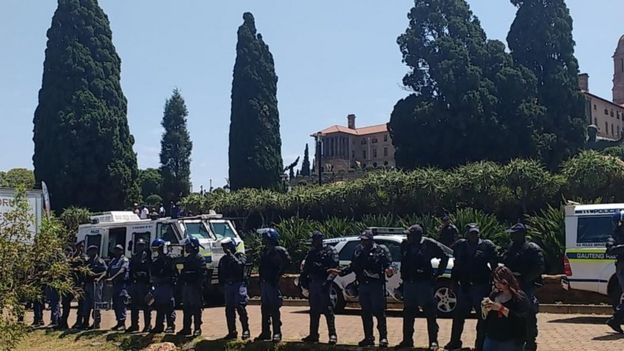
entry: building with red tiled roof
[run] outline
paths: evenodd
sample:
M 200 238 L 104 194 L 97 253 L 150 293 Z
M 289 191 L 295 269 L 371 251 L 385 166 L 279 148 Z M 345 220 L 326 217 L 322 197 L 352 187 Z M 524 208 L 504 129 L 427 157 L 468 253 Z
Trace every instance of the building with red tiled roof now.
M 355 124 L 356 116 L 350 113 L 347 117 L 347 126 L 335 125 L 310 135 L 315 138 L 320 138 L 320 144 L 322 152 L 321 163 L 324 172 L 334 172 L 347 171 L 351 169 L 386 168 L 395 168 L 394 149 L 386 123 L 382 124 L 357 128 Z M 319 156 L 319 142 L 315 154 Z

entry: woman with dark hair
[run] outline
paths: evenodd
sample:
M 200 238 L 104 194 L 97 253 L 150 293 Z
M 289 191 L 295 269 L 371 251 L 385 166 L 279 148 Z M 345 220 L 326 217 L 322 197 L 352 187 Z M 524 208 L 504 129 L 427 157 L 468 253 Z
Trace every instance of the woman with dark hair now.
M 482 311 L 485 320 L 484 323 L 485 339 L 483 351 L 522 351 L 525 343 L 526 335 L 526 323 L 525 319 L 530 310 L 530 306 L 527 296 L 521 291 L 518 281 L 510 270 L 507 267 L 501 266 L 495 269 L 493 273 L 494 290 L 489 298 L 485 298 L 482 303 Z

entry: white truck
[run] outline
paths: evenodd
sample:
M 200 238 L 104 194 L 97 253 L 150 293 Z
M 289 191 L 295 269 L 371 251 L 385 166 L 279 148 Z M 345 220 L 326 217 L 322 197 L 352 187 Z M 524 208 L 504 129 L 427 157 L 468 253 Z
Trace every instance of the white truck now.
M 129 259 L 135 252 L 136 242 L 142 238 L 149 246 L 153 240 L 159 238 L 165 240 L 167 253 L 174 258 L 180 270 L 184 251 L 184 239 L 191 237 L 196 237 L 204 248 L 199 250 L 204 257 L 209 275 L 207 294 L 213 293 L 218 285 L 218 274 L 217 269 L 219 260 L 224 254 L 220 241 L 225 238 L 231 238 L 237 245 L 237 251 L 244 252 L 245 247 L 232 222 L 219 214 L 213 213 L 191 217 L 187 217 L 175 219 L 169 218 L 148 219 L 142 220 L 135 214 L 129 211 L 113 211 L 91 216 L 92 223 L 80 225 L 76 237 L 77 242 L 84 241 L 85 248 L 94 245 L 98 247 L 100 255 L 106 260 L 112 257 L 112 250 L 117 245 L 124 246 L 125 254 Z
M 30 227 L 33 236 L 38 233 L 44 213 L 44 201 L 43 192 L 40 190 L 30 190 L 26 192 L 26 199 L 28 202 L 30 214 L 32 217 L 33 222 Z M 15 202 L 16 190 L 11 188 L 0 188 L 0 223 L 4 222 L 4 215 L 14 209 Z
M 594 292 L 609 296 L 612 304 L 616 305 L 623 296 L 615 275 L 615 258 L 606 254 L 606 242 L 613 232 L 615 227 L 612 215 L 624 210 L 624 204 L 595 204 L 591 205 L 571 204 L 565 207 L 565 219 L 566 249 L 564 259 L 564 272 L 566 276 L 562 280 L 563 289 L 574 289 Z

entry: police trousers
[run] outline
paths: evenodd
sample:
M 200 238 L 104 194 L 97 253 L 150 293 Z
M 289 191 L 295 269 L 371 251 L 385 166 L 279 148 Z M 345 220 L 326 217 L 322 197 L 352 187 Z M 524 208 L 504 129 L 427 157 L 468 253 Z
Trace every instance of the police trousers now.
M 202 323 L 202 311 L 203 305 L 202 288 L 200 284 L 193 284 L 185 283 L 183 287 L 182 297 L 183 309 L 183 330 L 187 331 L 190 330 L 192 322 L 194 321 L 195 330 L 200 330 Z
M 271 323 L 273 328 L 273 335 L 281 334 L 281 320 L 280 309 L 282 305 L 282 296 L 279 287 L 267 282 L 263 281 L 261 283 L 261 315 L 262 335 L 270 335 Z
M 61 316 L 59 321 L 59 325 L 63 328 L 68 328 L 68 320 L 71 308 L 71 303 L 74 299 L 74 295 L 68 292 L 61 296 L 61 305 L 62 309 Z M 80 312 L 78 312 L 79 316 Z
M 535 295 L 535 286 L 531 283 L 525 283 L 521 284 L 522 291 L 527 295 L 529 302 L 530 307 L 531 307 L 526 319 L 527 324 L 526 343 L 524 350 L 528 351 L 532 351 L 537 349 L 536 341 L 538 334 L 538 327 L 537 314 L 539 310 L 539 302 Z
M 387 326 L 385 310 L 386 306 L 384 284 L 381 280 L 372 280 L 365 282 L 359 282 L 359 302 L 361 306 L 361 317 L 363 325 L 365 339 L 373 341 L 374 340 L 373 329 L 373 315 L 377 320 L 377 328 L 381 339 L 387 339 Z
M 618 261 L 616 264 L 616 276 L 618 280 L 619 286 L 624 293 L 624 261 Z M 617 306 L 613 317 L 618 323 L 622 324 L 624 321 L 624 305 L 620 297 L 620 302 Z
M 101 315 L 100 310 L 95 308 L 95 305 L 102 302 L 102 296 L 103 284 L 100 280 L 100 282 L 87 282 L 85 285 L 85 300 L 83 306 L 82 312 L 83 324 L 88 325 L 91 313 L 93 310 L 93 317 L 95 325 L 99 326 L 101 319 Z
M 438 332 L 439 328 L 437 322 L 437 311 L 434 296 L 434 282 L 430 280 L 421 280 L 417 281 L 403 281 L 404 308 L 403 315 L 403 340 L 407 342 L 413 342 L 414 324 L 416 316 L 420 307 L 423 311 L 427 321 L 428 336 L 430 344 L 437 341 Z
M 329 336 L 336 336 L 335 319 L 334 312 L 329 293 L 331 281 L 324 279 L 323 280 L 317 279 L 312 279 L 309 284 L 310 325 L 310 336 L 318 338 L 319 336 L 320 315 L 324 315 L 327 323 Z
M 127 287 L 125 283 L 118 283 L 113 285 L 113 292 L 112 301 L 113 307 L 118 324 L 122 324 L 125 323 L 126 317 L 126 304 L 128 300 L 129 296 L 127 291 Z
M 128 291 L 131 299 L 131 326 L 138 328 L 139 314 L 140 311 L 143 311 L 145 328 L 149 328 L 151 324 L 151 313 L 150 308 L 147 304 L 145 300 L 147 295 L 150 291 L 151 287 L 148 283 L 140 282 L 136 282 L 131 284 Z
M 524 345 L 516 343 L 516 341 L 499 341 L 492 339 L 486 336 L 484 339 L 483 351 L 524 351 Z
M 476 310 L 477 318 L 475 349 L 477 351 L 481 351 L 483 347 L 484 337 L 483 323 L 481 311 L 481 303 L 484 298 L 489 296 L 491 288 L 489 283 L 476 284 L 472 285 L 465 283 L 459 285 L 456 290 L 458 299 L 456 308 L 453 317 L 451 337 L 451 343 L 457 344 L 461 344 L 461 336 L 463 332 L 465 320 L 469 315 L 472 309 Z
M 163 329 L 165 318 L 167 323 L 167 327 L 175 329 L 175 321 L 176 317 L 175 310 L 174 287 L 173 284 L 167 283 L 155 285 L 153 292 L 154 302 L 154 308 L 156 312 L 155 330 L 159 330 Z
M 242 282 L 232 282 L 230 283 L 225 283 L 224 286 L 225 313 L 226 317 L 228 332 L 230 334 L 236 334 L 236 313 L 238 313 L 243 332 L 249 331 L 249 325 L 248 314 L 246 308 L 248 301 L 247 285 Z

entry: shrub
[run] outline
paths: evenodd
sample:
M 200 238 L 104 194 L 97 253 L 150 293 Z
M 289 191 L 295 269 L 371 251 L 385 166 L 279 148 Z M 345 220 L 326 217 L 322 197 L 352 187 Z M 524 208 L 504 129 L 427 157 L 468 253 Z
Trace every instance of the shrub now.
M 603 202 L 613 202 L 624 201 L 624 162 L 612 156 L 605 156 L 593 151 L 585 151 L 564 164 L 562 171 L 566 181 L 564 188 L 564 197 L 583 202 L 592 202 L 600 198 Z
M 146 205 L 152 207 L 160 205 L 163 201 L 162 197 L 156 194 L 151 194 L 153 195 L 150 195 L 145 199 Z
M 549 274 L 561 274 L 563 271 L 563 256 L 565 252 L 565 222 L 564 224 L 565 215 L 562 208 L 556 208 L 549 206 L 545 209 L 540 211 L 538 215 L 529 217 L 528 216 L 526 221 L 529 226 L 529 234 L 532 240 L 538 244 L 544 250 L 546 266 L 546 272 Z
M 86 224 L 90 222 L 90 213 L 88 209 L 76 207 L 70 207 L 65 209 L 60 216 L 60 220 L 63 224 L 69 234 L 74 235 L 77 233 L 79 225 Z

